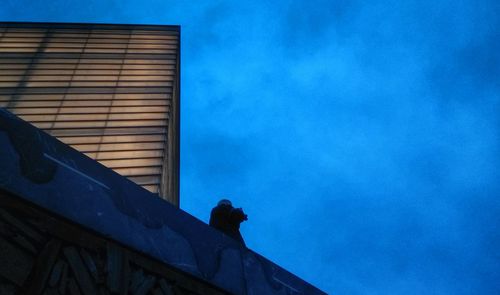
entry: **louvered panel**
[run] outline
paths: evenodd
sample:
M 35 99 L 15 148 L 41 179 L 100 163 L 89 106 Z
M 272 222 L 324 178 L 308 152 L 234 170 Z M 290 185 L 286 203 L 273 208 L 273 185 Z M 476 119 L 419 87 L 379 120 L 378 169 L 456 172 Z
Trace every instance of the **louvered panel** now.
M 87 155 L 153 192 L 160 192 L 172 202 L 178 203 L 178 165 L 178 130 L 178 75 L 179 31 L 177 27 L 161 26 L 143 26 L 59 24 L 0 23 L 0 105 Z

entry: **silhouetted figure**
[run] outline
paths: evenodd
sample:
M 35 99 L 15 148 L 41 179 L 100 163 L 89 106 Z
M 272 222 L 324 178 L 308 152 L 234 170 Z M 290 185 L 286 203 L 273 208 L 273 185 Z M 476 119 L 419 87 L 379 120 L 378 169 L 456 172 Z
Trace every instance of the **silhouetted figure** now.
M 246 215 L 241 208 L 234 208 L 230 200 L 223 199 L 218 202 L 217 206 L 213 208 L 211 212 L 209 224 L 213 227 L 219 230 L 243 244 L 243 246 L 246 246 L 241 234 L 239 230 L 240 228 L 240 224 L 248 219 Z

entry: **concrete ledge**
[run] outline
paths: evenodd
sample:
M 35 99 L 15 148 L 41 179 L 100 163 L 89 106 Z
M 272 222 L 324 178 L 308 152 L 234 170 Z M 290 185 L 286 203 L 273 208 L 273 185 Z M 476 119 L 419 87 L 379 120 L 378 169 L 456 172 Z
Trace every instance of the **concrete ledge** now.
M 143 254 L 180 271 L 234 294 L 326 294 L 254 252 L 243 247 L 235 241 L 114 172 L 2 109 L 0 109 L 0 188 L 14 196 L 43 208 L 52 214 L 68 220 L 119 244 Z
M 152 294 L 156 295 L 191 294 L 223 295 L 229 293 L 207 282 L 169 266 L 143 254 L 100 236 L 99 234 L 85 229 L 17 197 L 4 191 L 0 191 L 0 246 L 2 250 L 0 260 L 0 295 L 17 294 L 90 294 Z

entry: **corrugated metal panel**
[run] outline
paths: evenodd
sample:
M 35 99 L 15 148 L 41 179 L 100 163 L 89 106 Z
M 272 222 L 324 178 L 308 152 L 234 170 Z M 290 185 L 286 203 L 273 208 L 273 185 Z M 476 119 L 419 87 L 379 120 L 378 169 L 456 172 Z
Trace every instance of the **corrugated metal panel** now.
M 179 28 L 174 26 L 152 26 L 16 23 L 0 23 L 0 105 L 103 164 L 153 192 L 158 193 L 178 206 L 178 190 L 179 58 Z

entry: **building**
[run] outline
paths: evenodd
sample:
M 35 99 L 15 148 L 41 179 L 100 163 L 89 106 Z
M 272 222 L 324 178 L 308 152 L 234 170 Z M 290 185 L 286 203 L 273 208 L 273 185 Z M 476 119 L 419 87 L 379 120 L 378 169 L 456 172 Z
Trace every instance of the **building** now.
M 178 208 L 179 160 L 179 28 L 174 26 L 152 26 L 16 23 L 0 23 L 0 294 L 53 294 L 216 295 L 228 294 L 261 295 L 299 294 L 324 295 L 321 291 L 258 254 Z M 156 192 L 169 201 L 157 197 Z
M 25 120 L 138 184 L 174 204 L 179 205 L 179 48 L 180 28 L 176 26 L 29 23 L 0 23 L 0 105 Z

